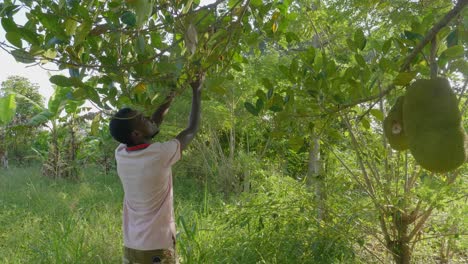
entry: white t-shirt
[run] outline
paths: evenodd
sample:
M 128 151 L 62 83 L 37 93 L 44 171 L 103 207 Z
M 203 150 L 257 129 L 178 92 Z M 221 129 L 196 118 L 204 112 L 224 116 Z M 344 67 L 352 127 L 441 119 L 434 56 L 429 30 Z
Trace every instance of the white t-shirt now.
M 172 175 L 171 166 L 181 158 L 180 142 L 176 139 L 170 141 L 162 143 L 154 143 L 143 149 L 135 150 L 128 150 L 125 144 L 120 144 L 115 151 L 115 155 L 117 163 L 117 171 L 122 183 L 125 195 L 123 205 L 123 225 L 124 245 L 129 248 L 141 250 L 170 249 L 174 247 L 175 237 L 176 234 L 173 207 L 173 198 Z

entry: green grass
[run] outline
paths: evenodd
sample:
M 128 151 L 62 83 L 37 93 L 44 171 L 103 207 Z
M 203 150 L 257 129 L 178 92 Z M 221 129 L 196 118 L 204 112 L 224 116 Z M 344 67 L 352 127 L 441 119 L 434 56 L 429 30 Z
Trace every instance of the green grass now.
M 40 167 L 14 168 L 0 171 L 0 263 L 120 263 L 122 239 L 121 230 L 121 210 L 123 194 L 119 179 L 115 174 L 105 175 L 98 173 L 99 169 L 88 169 L 84 170 L 80 181 L 52 180 L 40 175 Z M 336 254 L 331 259 L 338 260 L 352 255 L 342 254 L 344 248 L 336 242 L 313 244 L 319 242 L 313 235 L 314 226 L 310 220 L 312 210 L 308 201 L 313 199 L 297 182 L 289 178 L 272 178 L 256 186 L 257 192 L 227 200 L 221 199 L 222 195 L 211 192 L 193 178 L 178 177 L 175 172 L 175 207 L 178 230 L 178 252 L 182 263 L 320 263 L 314 260 L 313 248 L 326 246 L 333 249 L 335 253 L 320 248 L 320 252 Z
M 121 236 L 120 231 L 121 223 L 120 219 L 122 191 L 118 181 L 115 176 L 94 175 L 92 170 L 86 171 L 88 174 L 83 182 L 54 181 L 40 176 L 40 168 L 30 168 L 24 169 L 14 168 L 0 173 L 0 263 L 119 263 L 121 258 Z
M 340 215 L 318 225 L 315 219 L 314 195 L 301 183 L 289 177 L 262 172 L 252 177 L 251 192 L 227 197 L 215 190 L 213 186 L 206 186 L 202 180 L 189 177 L 182 166 L 174 169 L 175 210 L 177 225 L 177 250 L 182 263 L 244 263 L 309 263 L 313 264 L 348 263 L 379 263 L 360 248 L 358 238 L 362 237 L 362 232 L 353 220 L 361 210 L 348 205 L 357 203 L 343 204 L 337 209 Z M 121 216 L 123 193 L 119 178 L 114 174 L 102 175 L 97 168 L 84 169 L 80 181 L 52 180 L 40 175 L 40 167 L 0 169 L 0 264 L 19 263 L 81 263 L 121 263 L 122 236 L 121 231 Z M 423 258 L 415 254 L 418 258 L 415 263 Z M 433 253 L 437 254 L 436 249 L 432 248 Z M 344 203 L 338 200 L 333 203 Z

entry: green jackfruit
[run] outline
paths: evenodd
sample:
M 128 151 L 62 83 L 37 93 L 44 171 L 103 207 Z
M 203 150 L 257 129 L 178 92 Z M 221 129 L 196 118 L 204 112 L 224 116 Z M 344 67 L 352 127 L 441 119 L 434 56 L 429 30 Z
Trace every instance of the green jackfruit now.
M 409 148 L 408 144 L 407 137 L 404 131 L 403 118 L 403 108 L 404 96 L 400 96 L 392 107 L 387 116 L 384 120 L 384 133 L 391 147 L 396 150 L 405 150 Z
M 447 172 L 455 169 L 463 164 L 466 160 L 465 141 L 465 132 L 461 125 L 461 114 L 458 108 L 458 101 L 447 80 L 442 78 L 437 78 L 429 80 L 417 80 L 407 89 L 403 106 L 403 122 L 404 128 L 408 141 L 410 150 L 416 161 L 424 168 L 430 171 L 437 172 Z

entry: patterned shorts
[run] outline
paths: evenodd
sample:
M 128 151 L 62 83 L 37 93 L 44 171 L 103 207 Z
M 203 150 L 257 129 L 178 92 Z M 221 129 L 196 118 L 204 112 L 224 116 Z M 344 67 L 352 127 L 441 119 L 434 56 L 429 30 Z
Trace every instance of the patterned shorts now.
M 178 263 L 176 255 L 174 250 L 170 249 L 146 250 L 138 250 L 125 247 L 124 248 L 123 264 L 174 264 Z

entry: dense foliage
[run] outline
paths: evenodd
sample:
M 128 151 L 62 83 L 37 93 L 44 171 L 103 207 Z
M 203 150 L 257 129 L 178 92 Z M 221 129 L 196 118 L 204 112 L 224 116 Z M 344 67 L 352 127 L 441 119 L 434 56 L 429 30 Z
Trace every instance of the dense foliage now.
M 392 151 L 383 134 L 383 122 L 391 107 L 414 80 L 441 77 L 449 79 L 466 129 L 468 98 L 466 93 L 468 69 L 466 55 L 468 36 L 467 1 L 426 0 L 422 1 L 363 1 L 307 0 L 289 1 L 229 0 L 204 4 L 197 0 L 21 1 L 0 2 L 0 18 L 8 40 L 0 45 L 22 63 L 54 63 L 70 74 L 51 76 L 56 94 L 29 120 L 29 125 L 45 125 L 49 129 L 36 139 L 36 152 L 41 153 L 43 174 L 56 178 L 81 179 L 80 187 L 90 182 L 117 196 L 112 154 L 115 144 L 106 132 L 110 111 L 123 106 L 132 106 L 144 111 L 152 111 L 171 90 L 177 94 L 158 141 L 172 138 L 186 123 L 190 99 L 184 91 L 187 83 L 200 71 L 207 72 L 203 102 L 203 128 L 181 163 L 175 169 L 178 179 L 178 209 L 179 249 L 183 263 L 409 263 L 462 262 L 467 259 L 466 219 L 466 164 L 447 173 L 435 173 L 421 168 L 409 151 Z M 24 111 L 18 98 L 23 92 L 15 89 L 15 93 L 0 93 L 0 125 L 10 125 L 15 111 Z M 68 227 L 69 233 L 87 234 L 86 228 L 94 229 L 80 217 L 95 217 L 88 203 L 66 206 L 83 231 Z M 94 164 L 108 176 L 92 175 L 80 169 L 84 164 Z M 97 253 L 79 253 L 87 262 L 109 254 L 97 247 Z M 84 238 L 75 248 L 64 250 L 71 255 L 91 245 Z M 43 246 L 39 251 L 43 260 L 49 260 L 57 254 Z M 115 208 L 109 211 L 107 224 L 118 222 Z M 85 99 L 94 104 L 94 113 L 86 114 Z M 120 243 L 115 230 L 108 226 L 116 244 Z M 111 179 L 112 184 L 99 182 L 100 178 Z M 16 213 L 6 204 L 8 215 Z M 23 14 L 28 22 L 19 23 Z M 46 186 L 56 183 L 39 181 Z M 21 201 L 7 200 L 20 206 Z

